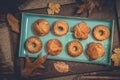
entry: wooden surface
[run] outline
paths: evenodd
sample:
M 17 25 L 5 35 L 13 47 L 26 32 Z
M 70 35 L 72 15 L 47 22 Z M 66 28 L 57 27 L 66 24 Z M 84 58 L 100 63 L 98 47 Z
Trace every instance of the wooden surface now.
M 118 14 L 118 17 L 120 17 L 120 0 L 116 0 L 116 6 Z
M 70 65 L 70 71 L 67 73 L 59 73 L 54 69 L 53 64 L 53 63 L 57 61 L 53 60 L 47 60 L 47 62 L 45 64 L 46 68 L 44 72 L 45 75 L 36 77 L 32 79 L 34 79 L 45 78 L 57 77 L 69 75 L 76 74 L 76 75 L 80 75 L 90 72 L 109 71 L 108 72 L 98 73 L 94 74 L 97 75 L 97 74 L 100 75 L 114 76 L 118 76 L 118 75 L 120 72 L 118 69 L 117 71 L 119 72 L 114 72 L 113 70 L 117 69 L 111 65 L 112 66 L 103 65 L 91 64 L 76 62 L 71 62 L 65 61 L 66 63 Z M 107 1 L 103 7 L 104 8 L 100 11 L 99 12 L 96 8 L 93 12 L 88 18 L 95 19 L 112 19 L 116 20 L 115 14 L 114 10 L 114 6 L 113 1 L 115 0 L 110 0 L 108 1 Z M 16 33 L 12 31 L 11 32 L 12 42 L 14 55 L 15 69 L 15 75 L 18 77 L 20 77 L 19 68 L 21 66 L 23 66 L 24 62 L 24 58 L 18 58 L 19 44 L 20 36 L 21 35 Z M 86 13 L 84 13 L 81 15 L 75 15 L 74 13 L 76 9 L 76 5 L 78 4 L 71 4 L 67 5 L 63 5 L 59 14 L 56 15 L 68 16 L 81 17 L 86 17 Z M 26 12 L 42 14 L 47 14 L 47 9 L 45 8 L 41 9 L 29 10 L 24 11 L 20 11 L 16 13 L 13 14 L 16 16 L 20 21 L 21 19 L 21 14 L 22 12 Z M 118 31 L 117 28 L 116 21 L 115 22 L 114 33 L 113 44 L 113 48 L 118 47 L 119 47 Z M 33 58 L 32 60 L 34 60 Z M 14 75 L 13 77 L 15 77 Z
M 42 8 L 47 7 L 49 2 L 53 2 L 58 3 L 62 5 L 67 4 L 75 3 L 75 0 L 25 0 L 27 1 L 18 8 L 21 10 L 26 10 L 31 9 Z

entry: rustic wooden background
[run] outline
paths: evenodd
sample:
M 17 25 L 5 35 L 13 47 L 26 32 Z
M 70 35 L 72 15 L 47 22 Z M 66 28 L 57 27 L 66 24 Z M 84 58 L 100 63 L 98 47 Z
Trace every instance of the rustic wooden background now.
M 111 77 L 119 76 L 120 72 L 119 67 L 115 67 L 112 65 L 109 66 L 105 65 L 90 64 L 86 63 L 73 62 L 65 61 L 66 63 L 70 65 L 70 72 L 66 73 L 58 73 L 53 67 L 53 63 L 57 61 L 54 60 L 47 60 L 45 64 L 46 67 L 47 65 L 47 69 L 44 71 L 46 75 L 40 76 L 33 78 L 34 80 L 44 78 L 51 78 L 51 80 L 53 80 L 52 76 L 53 77 L 58 77 L 70 75 L 73 75 L 78 77 L 84 75 L 89 75 L 89 77 L 91 73 L 91 75 L 100 76 L 113 76 Z M 118 0 L 117 1 L 117 9 L 116 11 L 116 6 L 115 1 L 117 0 L 106 0 L 106 2 L 103 6 L 103 9 L 100 11 L 99 12 L 96 8 L 93 12 L 88 18 L 93 19 L 114 19 L 115 21 L 114 33 L 113 44 L 113 49 L 117 47 L 119 47 L 120 42 L 119 39 L 119 35 L 118 35 L 120 32 L 118 32 L 119 23 L 116 22 L 119 22 L 120 16 L 119 3 L 120 1 Z M 2 75 L 1 73 L 0 78 L 1 78 L 0 80 L 4 77 L 12 78 L 11 79 L 11 80 L 15 79 L 21 79 L 20 74 L 20 66 L 23 66 L 24 62 L 24 58 L 19 58 L 18 56 L 19 46 L 20 34 L 14 32 L 10 30 L 11 39 L 14 56 L 15 72 L 12 73 L 14 74 L 8 74 Z M 47 10 L 46 8 L 42 8 L 38 9 L 30 10 L 19 11 L 17 8 L 19 4 L 14 5 L 14 10 L 12 7 L 10 10 L 2 11 L 4 9 L 0 9 L 2 12 L 0 13 L 2 17 L 0 21 L 2 22 L 6 22 L 7 23 L 6 19 L 6 15 L 9 11 L 10 12 L 20 21 L 21 21 L 21 14 L 22 12 L 26 12 L 42 14 L 47 14 Z M 76 9 L 77 3 L 75 3 L 71 4 L 63 5 L 59 14 L 56 15 L 68 16 L 81 17 L 86 17 L 86 13 L 84 13 L 80 15 L 75 15 L 74 13 Z M 23 3 L 22 1 L 19 3 Z M 35 60 L 33 59 L 32 59 L 30 60 Z M 54 79 L 57 80 L 57 78 Z M 66 77 L 62 78 L 63 79 Z M 68 79 L 70 80 L 70 78 Z

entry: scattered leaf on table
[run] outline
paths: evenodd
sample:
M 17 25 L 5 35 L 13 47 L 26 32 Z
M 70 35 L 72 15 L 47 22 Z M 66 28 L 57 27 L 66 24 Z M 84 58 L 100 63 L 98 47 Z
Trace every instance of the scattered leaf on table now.
M 10 26 L 12 30 L 18 33 L 19 33 L 19 22 L 12 14 L 8 13 L 7 15 L 7 19 Z
M 40 72 L 34 72 L 34 70 L 38 68 L 41 69 L 45 69 L 45 66 L 43 65 L 45 62 L 47 58 L 47 55 L 46 55 L 42 58 L 40 54 L 37 59 L 33 62 L 32 63 L 28 55 L 27 54 L 25 58 L 26 60 L 25 66 L 21 71 L 22 77 L 26 77 L 24 78 L 30 77 L 39 76 L 44 74 Z
M 48 14 L 52 14 L 52 15 L 56 13 L 59 13 L 60 11 L 60 6 L 61 8 L 60 4 L 54 2 L 50 2 L 48 5 L 48 9 L 47 10 Z
M 113 51 L 113 53 L 111 57 L 112 61 L 114 62 L 114 66 L 120 66 L 120 48 L 115 48 Z
M 55 62 L 54 65 L 55 69 L 59 72 L 64 73 L 69 71 L 69 65 L 64 62 Z
M 102 5 L 101 0 L 82 0 L 83 4 L 82 4 L 78 6 L 78 10 L 77 10 L 76 14 L 80 14 L 84 12 L 87 12 L 89 14 L 87 15 L 88 17 L 90 13 L 91 14 L 96 7 L 100 10 L 102 9 Z

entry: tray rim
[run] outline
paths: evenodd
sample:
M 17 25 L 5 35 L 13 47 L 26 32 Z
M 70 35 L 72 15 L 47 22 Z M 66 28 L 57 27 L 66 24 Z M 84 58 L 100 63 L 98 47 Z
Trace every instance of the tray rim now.
M 95 19 L 91 18 L 79 17 L 68 16 L 54 15 L 43 14 L 35 13 L 22 12 L 21 26 L 21 30 L 20 39 L 20 43 L 21 43 L 23 38 L 22 33 L 23 35 L 22 31 L 23 25 L 22 27 L 23 24 L 22 23 L 24 15 L 28 14 L 26 15 L 31 15 L 40 16 L 38 15 L 42 16 L 55 17 L 60 18 L 64 18 L 77 19 L 91 20 L 104 21 L 111 21 L 112 25 L 111 25 L 112 27 L 111 30 L 112 28 L 111 32 L 112 30 L 111 39 L 111 43 L 110 52 L 108 58 L 109 56 L 109 62 L 106 64 L 97 63 L 91 62 L 90 63 L 92 64 L 97 64 L 106 65 L 110 65 L 111 63 L 111 58 L 110 58 L 112 54 L 113 43 L 114 29 L 114 24 L 115 20 L 113 19 Z M 21 50 L 20 52 L 21 48 L 20 50 L 22 44 L 20 44 L 19 47 L 19 57 L 26 57 L 24 56 L 20 56 L 20 54 Z M 72 61 L 75 62 L 79 62 L 88 63 L 89 63 L 90 62 L 88 62 L 80 61 Z M 60 59 L 62 61 L 66 61 L 61 59 Z M 31 57 L 34 58 L 36 57 Z M 55 60 L 57 59 L 52 59 Z M 71 60 L 66 60 L 69 61 Z

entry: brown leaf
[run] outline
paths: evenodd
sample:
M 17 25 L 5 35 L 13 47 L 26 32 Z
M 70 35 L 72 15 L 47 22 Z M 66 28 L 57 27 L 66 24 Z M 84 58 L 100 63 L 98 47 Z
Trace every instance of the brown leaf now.
M 77 11 L 76 14 L 80 14 L 84 12 L 86 12 L 87 13 L 88 11 L 88 15 L 91 14 L 96 7 L 100 10 L 102 9 L 102 4 L 100 0 L 82 0 L 83 4 L 79 6 Z
M 26 60 L 25 66 L 21 71 L 21 73 L 23 77 L 32 77 L 40 75 L 43 75 L 43 73 L 37 72 L 33 72 L 34 70 L 38 68 L 41 69 L 45 69 L 45 66 L 43 64 L 46 60 L 47 59 L 47 55 L 46 55 L 42 58 L 40 54 L 37 59 L 33 62 L 31 62 L 29 57 L 28 56 L 27 54 L 25 58 Z
M 80 6 L 79 5 L 78 9 L 76 13 L 79 14 L 80 14 L 86 10 L 86 4 L 84 4 Z
M 7 19 L 9 24 L 10 25 L 12 30 L 18 33 L 19 33 L 19 22 L 12 14 L 8 13 L 7 15 Z

